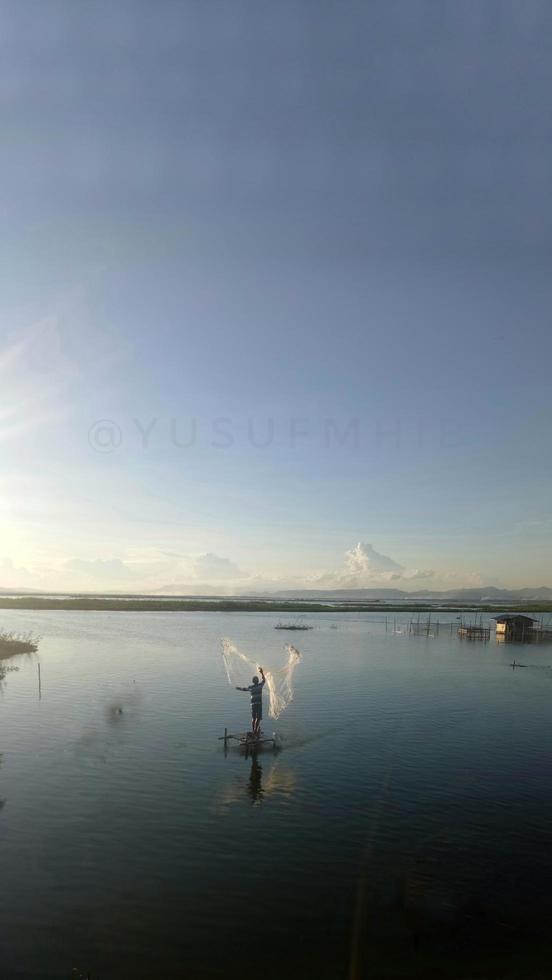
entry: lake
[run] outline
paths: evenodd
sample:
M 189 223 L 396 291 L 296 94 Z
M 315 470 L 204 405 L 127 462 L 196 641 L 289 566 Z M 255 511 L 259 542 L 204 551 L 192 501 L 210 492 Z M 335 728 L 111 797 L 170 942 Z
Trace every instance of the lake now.
M 38 655 L 11 659 L 0 692 L 0 976 L 5 980 L 86 976 L 101 980 L 150 977 L 235 978 L 253 971 L 265 978 L 467 976 L 467 963 L 487 964 L 472 976 L 536 976 L 549 951 L 548 931 L 551 913 L 552 739 L 552 646 L 517 646 L 461 641 L 446 628 L 434 636 L 411 636 L 404 628 L 411 615 L 397 614 L 385 623 L 381 614 L 322 614 L 303 617 L 315 629 L 287 634 L 273 629 L 279 617 L 266 613 L 30 612 L 8 610 L 0 615 L 2 628 L 36 632 L 41 637 Z M 281 732 L 283 750 L 247 758 L 236 748 L 225 754 L 220 734 L 249 727 L 248 697 L 229 688 L 219 648 L 223 636 L 266 666 L 282 664 L 289 640 L 302 652 L 292 704 L 276 723 L 265 717 L 264 730 Z M 531 667 L 511 670 L 513 658 Z

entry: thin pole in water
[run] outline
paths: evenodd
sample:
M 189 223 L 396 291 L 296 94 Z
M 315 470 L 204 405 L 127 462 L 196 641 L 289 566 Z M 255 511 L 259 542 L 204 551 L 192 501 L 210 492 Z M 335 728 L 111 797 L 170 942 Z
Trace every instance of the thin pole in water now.
M 39 700 L 41 700 L 41 672 L 40 661 L 38 664 L 38 688 Z

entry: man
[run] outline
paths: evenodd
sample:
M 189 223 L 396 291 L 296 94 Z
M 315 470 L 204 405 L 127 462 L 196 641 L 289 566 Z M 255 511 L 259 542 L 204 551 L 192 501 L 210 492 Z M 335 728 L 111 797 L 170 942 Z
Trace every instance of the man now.
M 262 707 L 262 694 L 266 679 L 264 674 L 263 667 L 258 667 L 262 678 L 261 682 L 257 676 L 252 677 L 252 684 L 246 688 L 237 687 L 236 690 L 250 693 L 250 697 L 252 717 L 252 733 L 254 737 L 258 737 L 261 733 Z

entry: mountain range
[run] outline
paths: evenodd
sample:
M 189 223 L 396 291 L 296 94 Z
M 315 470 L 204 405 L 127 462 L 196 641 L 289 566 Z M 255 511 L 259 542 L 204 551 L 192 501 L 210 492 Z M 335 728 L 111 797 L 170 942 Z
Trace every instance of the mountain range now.
M 524 588 L 515 590 L 490 586 L 484 587 L 457 589 L 443 591 L 431 590 L 406 591 L 397 589 L 378 588 L 374 589 L 334 590 L 295 590 L 278 593 L 281 597 L 315 599 L 330 598 L 343 600 L 366 601 L 391 601 L 398 600 L 408 602 L 414 600 L 473 602 L 510 602 L 552 601 L 552 588 L 546 587 Z
M 280 590 L 271 592 L 259 591 L 235 594 L 235 598 L 255 598 L 321 601 L 384 602 L 408 602 L 417 601 L 476 603 L 523 603 L 552 601 L 552 587 L 528 587 L 514 590 L 492 586 L 485 586 L 442 591 L 430 590 L 407 591 L 389 588 Z M 159 597 L 164 595 L 190 597 L 189 587 L 181 585 L 168 585 L 148 594 Z M 0 595 L 6 596 L 25 595 L 45 595 L 50 593 L 34 589 L 0 588 Z M 193 596 L 220 595 L 213 590 L 203 587 Z M 78 593 L 93 595 L 119 594 L 121 593 L 106 592 Z M 59 593 L 61 595 L 73 595 L 77 593 Z

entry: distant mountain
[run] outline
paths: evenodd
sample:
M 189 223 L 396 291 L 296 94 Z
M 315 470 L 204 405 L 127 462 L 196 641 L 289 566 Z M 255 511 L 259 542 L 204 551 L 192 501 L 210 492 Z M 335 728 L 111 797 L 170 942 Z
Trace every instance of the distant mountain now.
M 506 601 L 508 600 L 520 602 L 535 601 L 548 601 L 552 600 L 552 588 L 545 587 L 529 588 L 525 588 L 517 590 L 512 590 L 490 586 L 480 588 L 465 589 L 440 593 L 436 593 L 437 596 L 456 597 L 461 601 L 465 600 L 484 601 L 488 599 L 492 601 Z
M 321 589 L 287 590 L 270 593 L 280 597 L 293 599 L 302 598 L 314 600 L 325 598 L 356 601 L 404 599 L 416 594 L 397 589 L 385 588 L 376 589 Z
M 376 589 L 290 590 L 279 592 L 278 595 L 283 598 L 296 599 L 302 598 L 312 600 L 330 599 L 356 601 L 401 601 L 408 602 L 413 600 L 469 602 L 543 602 L 552 601 L 552 588 L 545 587 L 527 588 L 512 590 L 490 586 L 441 591 L 427 589 L 410 592 L 398 589 L 380 588 Z
M 276 591 L 243 589 L 238 592 L 230 592 L 206 583 L 198 583 L 192 594 L 188 584 L 169 584 L 149 592 L 130 593 L 108 590 L 101 592 L 65 592 L 55 593 L 58 597 L 80 595 L 134 598 L 163 597 L 249 599 L 327 602 L 392 603 L 397 602 L 407 603 L 419 602 L 473 604 L 484 603 L 495 604 L 543 603 L 552 601 L 552 587 L 530 587 L 514 590 L 489 586 L 441 591 L 425 589 L 411 592 L 393 588 L 333 589 L 297 589 Z M 49 595 L 44 590 L 0 587 L 0 596 L 41 596 Z
M 529 601 L 533 600 L 548 601 L 552 598 L 552 589 L 547 587 L 540 587 L 535 589 L 527 588 L 519 590 L 519 594 Z
M 241 597 L 242 593 L 241 591 L 237 593 L 224 590 L 219 582 L 217 585 L 210 585 L 207 583 L 198 583 L 194 588 L 193 592 L 190 591 L 190 584 L 174 583 L 176 584 L 167 584 L 152 590 L 148 590 L 147 594 L 154 596 L 197 597 L 219 597 L 223 596 L 232 597 Z
M 168 584 L 141 594 L 159 597 L 229 598 L 244 599 L 248 598 L 270 600 L 285 599 L 289 600 L 369 602 L 409 602 L 418 601 L 472 603 L 507 603 L 548 602 L 552 601 L 552 588 L 540 587 L 511 590 L 490 586 L 442 591 L 424 589 L 412 592 L 393 588 L 353 589 L 329 589 L 249 590 L 244 587 L 237 592 L 223 589 L 220 584 L 198 583 L 191 593 L 189 584 Z M 4 590 L 4 594 L 25 594 L 25 590 Z

